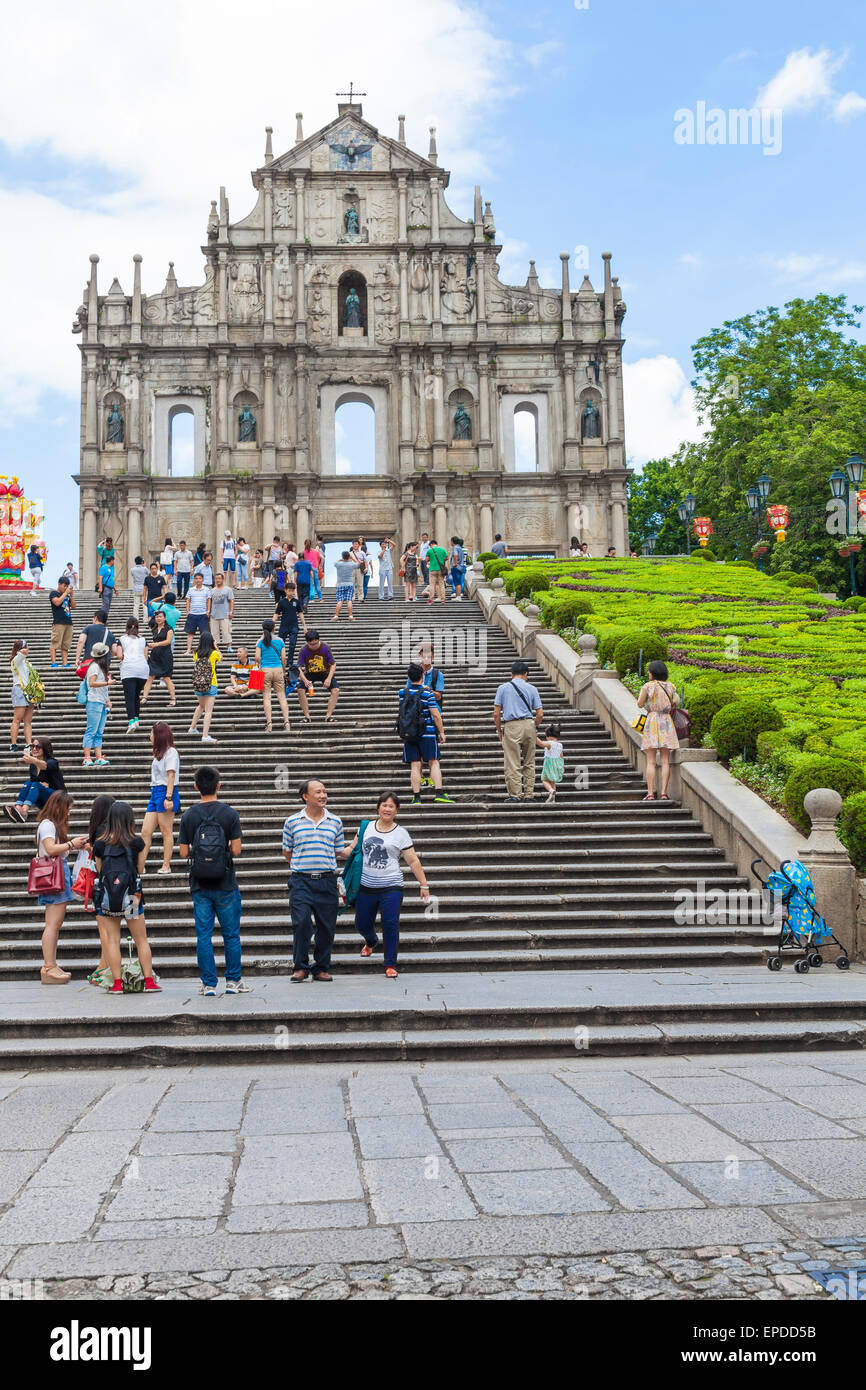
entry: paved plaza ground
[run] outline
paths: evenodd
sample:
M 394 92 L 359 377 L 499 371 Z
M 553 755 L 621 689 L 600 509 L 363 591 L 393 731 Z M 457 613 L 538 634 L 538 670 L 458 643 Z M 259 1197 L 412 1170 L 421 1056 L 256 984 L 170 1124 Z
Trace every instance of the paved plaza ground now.
M 840 1052 L 457 1064 L 281 1065 L 178 1069 L 0 1073 L 0 1267 L 6 1279 L 41 1281 L 44 1297 L 376 1297 L 828 1298 L 808 1271 L 862 1264 L 866 1250 L 866 1053 Z

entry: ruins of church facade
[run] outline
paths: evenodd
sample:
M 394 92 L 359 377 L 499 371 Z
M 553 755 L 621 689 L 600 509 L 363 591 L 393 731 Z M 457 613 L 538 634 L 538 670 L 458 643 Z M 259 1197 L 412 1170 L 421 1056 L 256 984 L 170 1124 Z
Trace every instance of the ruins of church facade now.
M 399 544 L 427 532 L 441 542 L 459 534 L 470 551 L 488 550 L 497 532 L 516 550 L 568 553 L 569 536 L 578 535 L 598 556 L 612 544 L 621 555 L 628 544 L 621 352 L 624 304 L 606 252 L 600 291 L 587 278 L 572 291 L 567 253 L 561 253 L 561 287 L 542 288 L 532 261 L 523 286 L 501 283 L 493 212 L 476 187 L 473 218 L 459 219 L 445 200 L 450 175 L 438 163 L 434 131 L 426 158 L 407 148 L 402 116 L 394 139 L 367 122 L 358 103 L 346 103 L 327 126 L 304 139 L 300 119 L 293 149 L 275 159 L 269 129 L 264 164 L 251 173 L 256 205 L 240 221 L 231 221 L 224 190 L 212 205 L 206 231 L 204 284 L 179 286 L 172 267 L 160 293 L 142 293 L 140 256 L 135 255 L 132 295 L 115 280 L 105 295 L 98 292 L 96 255 L 73 330 L 80 334 L 82 365 L 80 496 L 82 580 L 93 582 L 97 540 L 112 534 L 124 577 L 136 554 L 158 554 L 165 537 L 217 545 L 226 528 L 259 547 L 276 535 L 293 539 L 393 535 Z M 339 448 L 336 413 L 345 402 L 364 402 L 375 411 L 373 471 L 347 473 Z M 192 458 L 181 472 L 172 445 L 173 423 L 180 414 L 193 417 Z

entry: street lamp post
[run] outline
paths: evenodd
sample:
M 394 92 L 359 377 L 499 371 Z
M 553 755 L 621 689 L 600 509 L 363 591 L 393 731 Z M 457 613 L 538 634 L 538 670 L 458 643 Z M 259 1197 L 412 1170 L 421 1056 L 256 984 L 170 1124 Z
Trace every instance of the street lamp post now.
M 864 459 L 856 453 L 849 456 L 846 462 L 844 471 L 837 468 L 830 476 L 830 485 L 833 499 L 845 501 L 846 534 L 850 526 L 850 493 L 852 488 L 859 488 L 863 478 L 864 468 Z M 856 585 L 854 555 L 848 552 L 851 593 L 853 597 L 857 593 Z
M 761 543 L 761 518 L 763 509 L 770 491 L 771 480 L 767 474 L 761 474 L 758 479 L 757 484 L 748 489 L 746 495 L 747 504 L 750 512 L 757 524 L 757 535 L 756 544 Z M 758 558 L 759 569 L 763 572 L 763 555 L 759 553 Z
M 679 518 L 685 527 L 687 547 L 687 555 L 690 556 L 691 551 L 689 522 L 694 513 L 696 501 L 694 495 L 690 493 L 677 505 L 677 511 Z

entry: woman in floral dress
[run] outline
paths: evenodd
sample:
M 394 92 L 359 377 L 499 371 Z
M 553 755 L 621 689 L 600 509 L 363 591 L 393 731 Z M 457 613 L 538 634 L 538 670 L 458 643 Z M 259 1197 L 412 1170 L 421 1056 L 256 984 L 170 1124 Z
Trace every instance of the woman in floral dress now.
M 637 702 L 640 708 L 646 707 L 647 715 L 642 737 L 642 748 L 646 754 L 646 771 L 647 793 L 645 800 L 656 800 L 655 785 L 656 763 L 655 751 L 659 751 L 661 767 L 661 799 L 669 800 L 667 792 L 670 774 L 670 753 L 680 746 L 672 716 L 673 711 L 679 703 L 679 697 L 675 688 L 668 680 L 667 666 L 661 661 L 651 661 L 647 669 L 650 680 L 641 687 Z

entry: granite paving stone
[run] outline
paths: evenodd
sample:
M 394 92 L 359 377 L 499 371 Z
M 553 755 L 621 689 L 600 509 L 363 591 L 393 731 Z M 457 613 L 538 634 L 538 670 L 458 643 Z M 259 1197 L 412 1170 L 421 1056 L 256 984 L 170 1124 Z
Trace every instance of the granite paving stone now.
M 88 1191 L 91 1186 L 106 1190 L 123 1168 L 139 1137 L 139 1130 L 124 1131 L 98 1132 L 71 1132 L 52 1152 L 29 1183 L 30 1188 L 56 1187 Z
M 732 1138 L 700 1116 L 683 1113 L 669 1116 L 645 1115 L 620 1117 L 616 1119 L 619 1128 L 655 1158 L 662 1162 L 670 1162 L 696 1160 L 723 1161 L 730 1157 L 745 1159 L 758 1156 L 754 1151 Z
M 182 1217 L 157 1217 L 149 1216 L 135 1220 L 121 1221 L 108 1220 L 101 1224 L 94 1237 L 98 1241 L 112 1241 L 141 1239 L 145 1240 L 174 1239 L 183 1239 L 193 1236 L 206 1236 L 216 1231 L 219 1218 L 215 1215 L 208 1218 Z
M 473 1129 L 513 1128 L 534 1125 L 534 1120 L 523 1112 L 520 1107 L 508 1101 L 504 1094 L 500 1103 L 464 1103 L 430 1104 L 429 1113 L 431 1121 L 437 1130 L 455 1131 L 462 1128 Z
M 788 1093 L 788 1099 L 795 1104 L 806 1106 L 824 1116 L 842 1120 L 866 1116 L 866 1085 L 853 1081 L 844 1084 L 801 1087 L 792 1087 Z
M 788 1063 L 781 1060 L 777 1063 L 737 1063 L 727 1069 L 733 1074 L 751 1081 L 787 1096 L 790 1087 L 826 1084 L 838 1084 L 838 1079 L 816 1065 Z
M 470 1220 L 476 1217 L 476 1209 L 448 1158 L 434 1156 L 429 1159 L 422 1158 L 366 1160 L 363 1165 L 366 1182 L 375 1215 L 380 1223 L 403 1222 L 433 1222 L 444 1219 L 455 1220 Z
M 468 1075 L 464 1076 L 452 1075 L 445 1077 L 418 1077 L 418 1085 L 428 1105 L 467 1104 L 501 1104 L 507 1100 L 501 1083 L 493 1076 Z
M 621 1076 L 605 1078 L 568 1077 L 568 1085 L 598 1109 L 610 1115 L 625 1115 L 684 1114 L 683 1107 L 671 1098 L 656 1091 L 648 1083 L 637 1078 Z
M 439 1129 L 437 1132 L 440 1140 L 445 1141 L 451 1139 L 471 1139 L 540 1138 L 546 1138 L 544 1130 L 538 1124 L 512 1127 L 474 1128 Z
M 252 1136 L 246 1140 L 235 1180 L 234 1201 L 236 1206 L 283 1205 L 299 1202 L 360 1199 L 363 1193 L 351 1135 L 340 1132 L 323 1136 L 319 1134 L 299 1134 L 280 1136 Z
M 764 1100 L 760 1103 L 699 1105 L 694 1107 L 708 1119 L 745 1140 L 760 1139 L 829 1139 L 846 1137 L 845 1131 L 824 1117 L 814 1115 L 787 1101 Z
M 185 1131 L 211 1131 L 238 1127 L 241 1121 L 242 1103 L 240 1099 L 203 1102 L 182 1102 L 162 1101 L 151 1123 L 151 1128 L 156 1131 L 180 1132 Z
M 559 1137 L 580 1142 L 612 1140 L 618 1137 L 617 1131 L 570 1088 L 555 1078 L 548 1078 L 554 1085 L 543 1084 L 547 1078 L 523 1077 L 510 1080 L 509 1087 L 547 1128 Z
M 609 1210 L 609 1203 L 575 1170 L 567 1168 L 533 1170 L 529 1183 L 521 1172 L 473 1172 L 467 1176 L 467 1182 L 482 1211 L 488 1215 L 501 1216 L 542 1215 L 549 1213 L 566 1213 Z
M 228 1067 L 222 1074 L 215 1073 L 208 1077 L 203 1077 L 197 1068 L 192 1079 L 184 1081 L 177 1081 L 172 1084 L 170 1094 L 167 1098 L 171 1103 L 196 1103 L 233 1100 L 242 1101 L 250 1088 L 251 1078 L 246 1069 L 234 1076 Z
M 231 1232 L 241 1233 L 245 1232 L 343 1228 L 365 1226 L 369 1224 L 367 1207 L 361 1202 L 346 1201 L 300 1204 L 249 1206 L 233 1206 L 227 1218 L 226 1229 Z
M 79 1120 L 76 1129 L 81 1131 L 124 1130 L 145 1125 L 154 1109 L 169 1088 L 171 1081 L 167 1080 L 148 1083 L 137 1083 L 113 1087 L 92 1109 Z
M 84 1191 L 54 1187 L 25 1190 L 10 1209 L 0 1216 L 0 1244 L 40 1244 L 71 1241 L 83 1236 L 91 1227 L 105 1195 L 105 1191 L 92 1190 Z
M 740 1077 L 719 1074 L 714 1076 L 658 1077 L 654 1082 L 657 1086 L 683 1105 L 761 1102 L 771 1101 L 774 1097 L 752 1082 Z
M 712 1204 L 719 1206 L 760 1206 L 790 1202 L 809 1201 L 812 1195 L 769 1164 L 759 1160 L 730 1165 L 723 1163 L 697 1162 L 673 1164 L 674 1171 L 705 1195 Z
M 106 1222 L 127 1221 L 145 1221 L 179 1217 L 217 1217 L 222 1214 L 228 1192 L 228 1182 L 218 1185 L 164 1189 L 147 1187 L 133 1180 L 125 1182 L 112 1200 L 105 1214 Z
M 26 1149 L 18 1151 L 4 1150 L 0 1152 L 0 1205 L 9 1202 L 22 1185 L 30 1179 L 47 1155 L 49 1150 Z
M 243 1135 L 255 1135 L 305 1133 L 328 1133 L 347 1128 L 344 1099 L 341 1090 L 335 1085 L 327 1088 L 315 1087 L 308 1093 L 296 1089 L 255 1091 L 248 1102 L 242 1129 Z
M 194 1187 L 218 1187 L 230 1179 L 234 1162 L 230 1155 L 206 1153 L 189 1155 L 143 1155 L 138 1157 L 135 1169 L 134 1180 L 147 1188 L 167 1190 Z
M 349 1096 L 351 1113 L 356 1117 L 369 1117 L 399 1115 L 419 1115 L 423 1112 L 422 1102 L 411 1076 L 397 1076 L 384 1081 L 379 1077 L 352 1077 L 349 1083 Z
M 866 1139 L 848 1138 L 840 1140 L 804 1140 L 796 1142 L 758 1142 L 754 1145 L 768 1158 L 802 1179 L 826 1196 L 842 1198 L 852 1201 L 866 1199 Z M 866 1228 L 866 1217 L 861 1224 Z
M 356 1130 L 361 1152 L 364 1158 L 393 1158 L 420 1156 L 442 1153 L 439 1141 L 423 1114 L 396 1113 L 386 1118 L 376 1117 L 361 1117 L 356 1120 Z
M 240 1140 L 238 1133 L 233 1130 L 218 1131 L 172 1132 L 148 1131 L 142 1137 L 139 1152 L 143 1155 L 156 1155 L 214 1153 L 226 1153 L 233 1154 L 239 1148 Z
M 466 1173 L 481 1172 L 518 1172 L 527 1170 L 548 1169 L 571 1166 L 566 1158 L 545 1139 L 533 1138 L 520 1139 L 507 1138 L 487 1140 L 450 1140 L 447 1145 L 451 1157 L 459 1170 Z M 529 1185 L 534 1185 L 534 1178 L 529 1180 Z
M 611 1192 L 619 1204 L 632 1210 L 699 1207 L 703 1205 L 702 1200 L 624 1140 L 612 1143 L 579 1143 L 570 1145 L 570 1151 L 588 1172 Z

